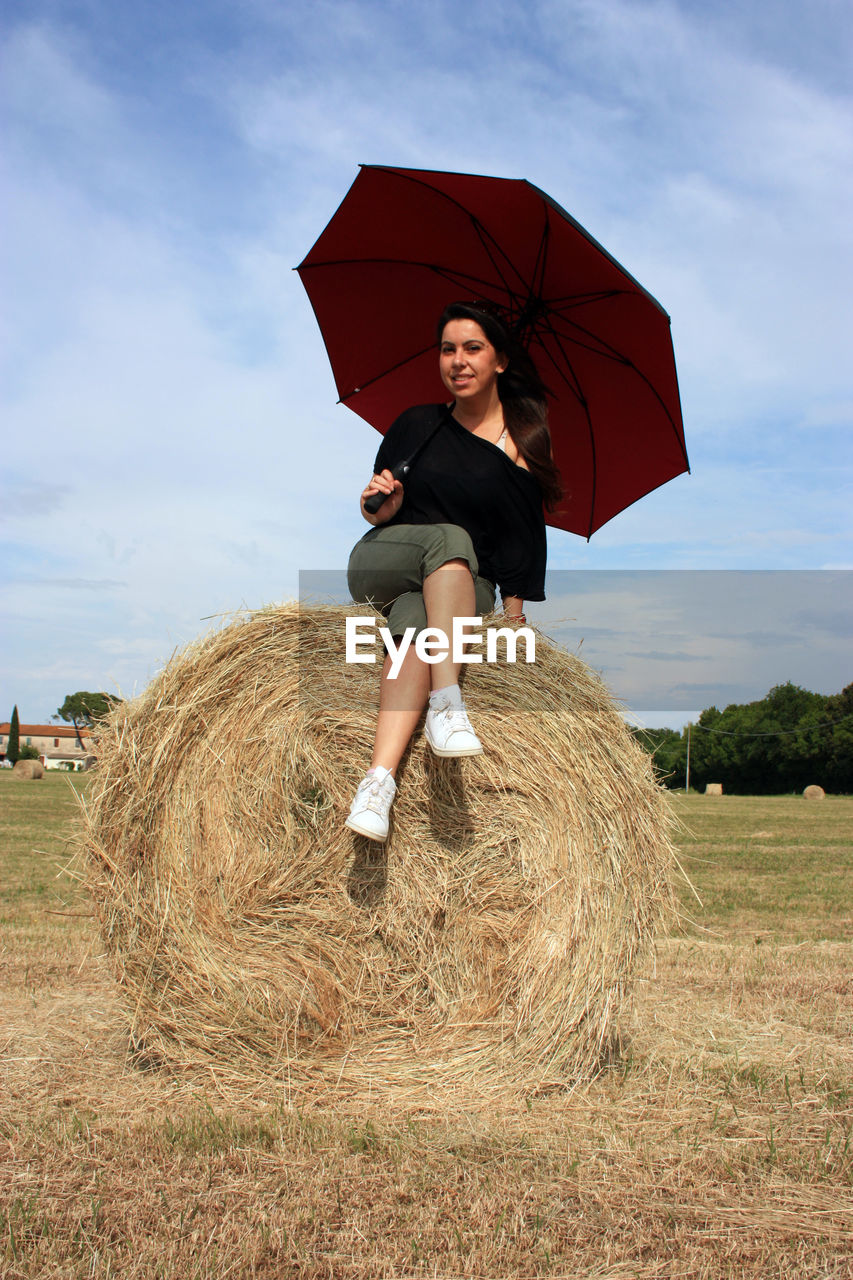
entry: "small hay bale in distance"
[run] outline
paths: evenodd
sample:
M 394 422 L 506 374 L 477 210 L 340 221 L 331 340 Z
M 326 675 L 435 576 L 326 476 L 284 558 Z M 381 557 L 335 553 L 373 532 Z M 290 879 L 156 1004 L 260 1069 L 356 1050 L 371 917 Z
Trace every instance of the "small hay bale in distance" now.
M 826 792 L 821 786 L 814 784 L 806 786 L 803 792 L 804 798 L 811 800 L 822 800 L 826 798 Z
M 705 795 L 710 796 L 716 796 L 718 797 L 723 795 L 723 785 L 720 783 L 707 783 L 705 789 Z
M 14 777 L 24 780 L 35 780 L 42 779 L 44 775 L 44 768 L 40 760 L 28 759 L 21 759 L 15 762 L 12 772 Z
M 465 677 L 466 699 L 486 753 L 470 760 L 438 760 L 418 732 L 399 773 L 390 839 L 383 847 L 353 834 L 342 823 L 370 755 L 379 692 L 379 667 L 345 663 L 345 617 L 369 609 L 284 605 L 237 620 L 178 654 L 138 700 L 119 704 L 97 733 L 98 764 L 85 818 L 89 877 L 103 937 L 125 1000 L 134 1044 L 148 1056 L 180 1070 L 205 1067 L 222 1077 L 273 1073 L 295 1094 L 415 1092 L 446 1086 L 530 1090 L 574 1081 L 600 1060 L 632 974 L 671 903 L 671 821 L 668 801 L 600 678 L 576 657 L 538 637 L 535 663 L 471 665 Z

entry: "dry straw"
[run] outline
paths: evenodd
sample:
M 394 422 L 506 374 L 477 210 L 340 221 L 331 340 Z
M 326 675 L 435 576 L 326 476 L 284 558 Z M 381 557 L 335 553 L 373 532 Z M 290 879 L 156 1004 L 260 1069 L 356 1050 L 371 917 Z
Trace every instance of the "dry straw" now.
M 40 761 L 31 759 L 22 759 L 15 762 L 13 769 L 13 776 L 25 780 L 35 780 L 42 779 L 44 775 L 44 768 Z
M 100 733 L 86 828 L 89 877 L 107 949 L 124 996 L 134 1042 L 147 1057 L 180 1070 L 207 1067 L 216 1075 L 278 1075 L 298 1095 L 403 1091 L 422 1096 L 442 1086 L 533 1090 L 572 1082 L 594 1067 L 607 1047 L 630 976 L 671 902 L 670 817 L 666 799 L 600 679 L 579 659 L 538 637 L 535 664 L 470 666 L 465 699 L 486 749 L 481 758 L 437 760 L 419 733 L 401 770 L 389 843 L 374 845 L 342 826 L 349 802 L 369 760 L 378 695 L 378 668 L 344 662 L 344 616 L 370 610 L 285 604 L 235 621 L 176 656 L 137 701 L 119 705 Z

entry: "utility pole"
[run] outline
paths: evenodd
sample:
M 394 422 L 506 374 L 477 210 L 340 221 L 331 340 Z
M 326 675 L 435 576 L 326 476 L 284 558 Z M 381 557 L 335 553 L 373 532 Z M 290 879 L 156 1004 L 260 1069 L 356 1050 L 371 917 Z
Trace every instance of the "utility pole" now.
M 686 762 L 685 789 L 685 795 L 689 794 L 690 764 L 690 751 L 691 729 L 691 722 L 688 720 L 687 727 L 687 739 Z

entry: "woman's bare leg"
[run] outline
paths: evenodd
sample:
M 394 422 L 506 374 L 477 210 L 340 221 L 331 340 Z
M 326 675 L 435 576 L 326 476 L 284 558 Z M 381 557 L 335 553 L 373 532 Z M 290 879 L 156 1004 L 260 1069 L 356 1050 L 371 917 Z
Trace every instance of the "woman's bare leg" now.
M 429 627 L 441 628 L 450 642 L 452 638 L 453 618 L 473 616 L 476 602 L 474 582 L 469 565 L 464 560 L 456 559 L 447 562 L 424 579 L 423 594 Z M 448 653 L 447 657 L 431 666 L 430 685 L 431 689 L 441 689 L 458 683 L 461 664 L 452 662 L 452 654 Z
M 386 657 L 383 669 L 380 693 L 380 703 L 371 768 L 382 766 L 394 774 L 414 732 L 428 699 L 430 688 L 440 689 L 459 682 L 460 663 L 453 663 L 451 655 L 436 664 L 423 664 L 412 645 L 405 655 L 396 678 L 390 680 L 391 659 Z M 424 579 L 423 592 L 429 626 L 442 628 L 450 641 L 452 637 L 453 618 L 457 616 L 472 616 L 475 608 L 475 590 L 470 568 L 465 560 L 451 560 Z
M 412 645 L 405 654 L 396 679 L 389 679 L 391 659 L 386 657 L 381 680 L 380 703 L 371 768 L 382 766 L 394 774 L 414 732 L 429 696 L 429 668 L 418 657 Z

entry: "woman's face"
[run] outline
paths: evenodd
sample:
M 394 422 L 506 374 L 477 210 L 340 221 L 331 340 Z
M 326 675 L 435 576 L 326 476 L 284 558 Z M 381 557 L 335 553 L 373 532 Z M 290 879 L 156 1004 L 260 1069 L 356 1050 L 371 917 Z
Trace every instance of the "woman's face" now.
M 447 322 L 442 335 L 439 360 L 441 379 L 455 400 L 465 400 L 489 391 L 496 387 L 497 375 L 505 370 L 508 362 L 502 353 L 497 352 L 478 323 L 470 319 L 455 319 Z

